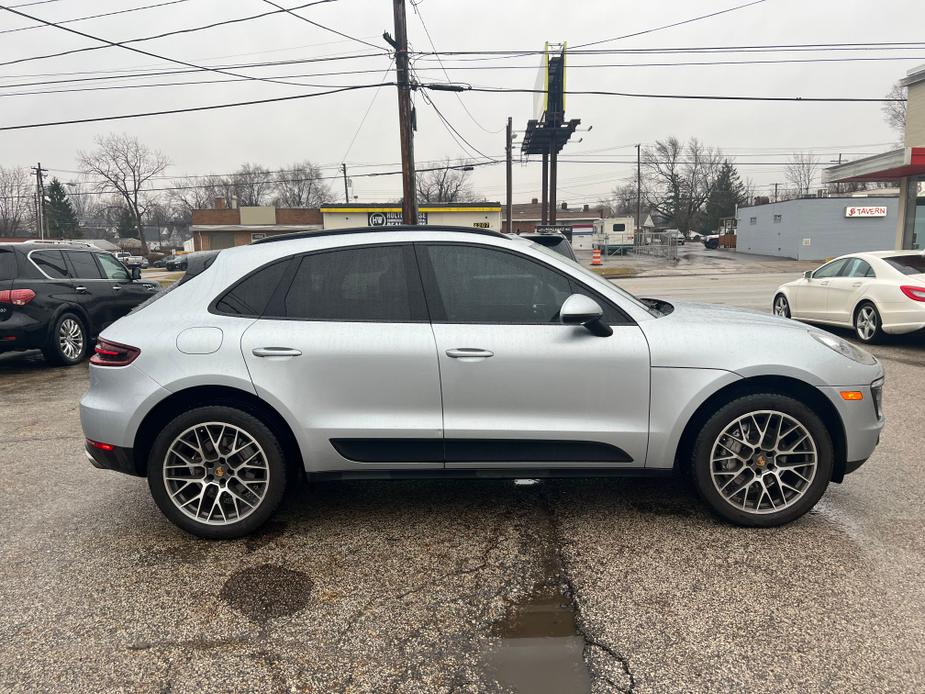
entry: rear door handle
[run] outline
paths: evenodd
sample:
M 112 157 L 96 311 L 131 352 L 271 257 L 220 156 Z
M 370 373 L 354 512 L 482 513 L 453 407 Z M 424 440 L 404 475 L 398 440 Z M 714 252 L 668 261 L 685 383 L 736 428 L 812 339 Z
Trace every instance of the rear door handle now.
M 88 293 L 88 289 L 84 286 L 76 286 L 75 288 L 75 292 L 84 294 Z
M 121 289 L 121 285 L 114 285 L 113 284 L 112 289 L 116 291 L 120 291 Z
M 491 357 L 495 354 L 492 351 L 478 348 L 457 348 L 446 350 L 446 355 L 451 358 L 486 358 Z
M 862 282 L 856 282 L 851 285 L 854 289 L 855 288 L 862 286 Z
M 252 351 L 253 355 L 257 357 L 296 357 L 302 354 L 300 350 L 292 348 L 278 347 L 265 347 L 261 348 L 254 348 Z

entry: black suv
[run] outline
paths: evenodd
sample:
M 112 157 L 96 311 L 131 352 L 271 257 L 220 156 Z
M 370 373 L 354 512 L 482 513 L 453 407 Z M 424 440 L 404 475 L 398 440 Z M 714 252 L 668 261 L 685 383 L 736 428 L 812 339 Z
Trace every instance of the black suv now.
M 159 285 L 152 282 L 140 282 L 140 269 L 129 270 L 111 254 L 88 244 L 37 242 L 0 244 L 0 352 L 41 348 L 48 362 L 65 365 L 77 364 L 86 356 L 90 342 L 100 331 L 159 290 Z

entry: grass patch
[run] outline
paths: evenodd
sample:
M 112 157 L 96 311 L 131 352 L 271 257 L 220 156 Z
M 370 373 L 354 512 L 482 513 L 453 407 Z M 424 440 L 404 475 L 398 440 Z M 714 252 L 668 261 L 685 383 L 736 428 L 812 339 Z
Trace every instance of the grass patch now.
M 610 267 L 604 266 L 601 267 L 591 267 L 590 269 L 601 276 L 606 279 L 614 279 L 635 277 L 637 273 L 635 267 L 619 266 Z

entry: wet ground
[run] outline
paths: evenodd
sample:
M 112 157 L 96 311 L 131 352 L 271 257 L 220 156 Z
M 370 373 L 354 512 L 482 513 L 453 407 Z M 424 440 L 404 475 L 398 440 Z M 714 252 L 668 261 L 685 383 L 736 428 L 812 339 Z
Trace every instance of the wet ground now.
M 785 528 L 749 531 L 717 521 L 680 481 L 635 479 L 547 481 L 535 484 L 483 481 L 323 483 L 296 490 L 261 534 L 227 544 L 188 537 L 164 520 L 149 498 L 145 481 L 91 468 L 83 458 L 76 402 L 86 387 L 86 366 L 48 370 L 36 355 L 0 355 L 0 529 L 0 691 L 279 692 L 783 692 L 908 692 L 925 690 L 925 483 L 922 472 L 925 443 L 925 340 L 903 337 L 875 350 L 887 370 L 887 426 L 874 457 L 842 485 L 833 485 L 813 512 Z

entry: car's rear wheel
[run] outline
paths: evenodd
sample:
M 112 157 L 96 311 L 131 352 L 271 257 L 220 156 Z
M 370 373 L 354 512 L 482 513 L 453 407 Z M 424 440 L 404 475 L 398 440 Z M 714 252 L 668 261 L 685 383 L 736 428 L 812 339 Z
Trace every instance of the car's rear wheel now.
M 163 513 L 177 526 L 197 536 L 212 539 L 232 539 L 251 533 L 269 519 L 283 498 L 287 481 L 284 454 L 278 439 L 267 425 L 249 413 L 228 406 L 206 406 L 181 414 L 168 423 L 154 441 L 148 462 L 148 482 L 153 498 Z
M 802 402 L 781 394 L 765 393 L 744 396 L 728 403 L 713 414 L 702 428 L 695 442 L 692 461 L 694 481 L 699 492 L 718 515 L 738 525 L 765 527 L 779 525 L 795 520 L 811 509 L 823 494 L 831 478 L 834 462 L 833 446 L 827 429 L 818 415 Z
M 791 313 L 789 303 L 786 297 L 782 294 L 778 294 L 775 298 L 773 304 L 773 314 L 784 318 L 791 318 Z
M 854 327 L 856 336 L 864 343 L 869 344 L 879 341 L 883 334 L 882 329 L 882 321 L 879 313 L 875 306 L 869 302 L 864 302 L 859 305 L 855 311 L 854 320 Z
M 46 360 L 51 364 L 69 366 L 74 365 L 82 361 L 86 354 L 88 341 L 86 330 L 82 322 L 76 315 L 69 313 L 63 313 L 55 322 L 49 335 L 47 343 L 43 351 Z

